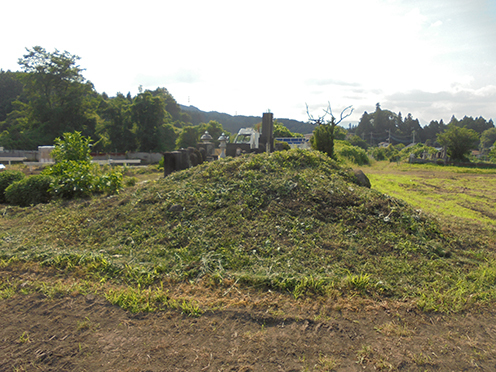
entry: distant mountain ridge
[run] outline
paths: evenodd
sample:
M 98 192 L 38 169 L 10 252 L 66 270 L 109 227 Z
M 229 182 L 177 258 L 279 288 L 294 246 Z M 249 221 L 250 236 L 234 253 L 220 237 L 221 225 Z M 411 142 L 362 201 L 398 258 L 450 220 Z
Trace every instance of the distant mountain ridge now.
M 201 110 L 194 106 L 187 106 L 179 104 L 181 110 L 189 114 L 193 125 L 198 125 L 201 123 L 207 123 L 212 120 L 219 122 L 227 130 L 232 133 L 237 133 L 240 128 L 252 127 L 263 120 L 261 116 L 244 116 L 240 115 L 234 116 L 224 113 L 220 113 L 215 111 L 207 112 Z M 315 126 L 311 124 L 291 119 L 274 117 L 277 121 L 285 125 L 291 132 L 305 134 L 313 132 Z

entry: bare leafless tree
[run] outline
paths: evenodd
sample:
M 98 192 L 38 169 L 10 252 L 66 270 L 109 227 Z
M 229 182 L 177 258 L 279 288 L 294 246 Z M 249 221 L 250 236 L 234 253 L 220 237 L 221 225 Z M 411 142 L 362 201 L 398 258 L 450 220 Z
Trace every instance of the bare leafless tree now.
M 329 101 L 327 109 L 324 109 L 324 115 L 320 116 L 316 119 L 309 113 L 308 104 L 306 104 L 307 113 L 310 123 L 314 125 L 325 125 L 332 124 L 335 126 L 339 125 L 343 120 L 352 115 L 354 109 L 353 109 L 351 105 L 342 110 L 340 114 L 340 118 L 337 122 L 335 117 L 332 112 L 331 106 Z M 330 115 L 331 119 L 326 121 L 325 119 L 327 115 Z
M 353 113 L 353 109 L 351 105 L 341 111 L 339 120 L 333 115 L 330 103 L 328 103 L 328 107 L 324 110 L 324 114 L 316 118 L 309 113 L 308 105 L 306 105 L 308 118 L 310 123 L 317 126 L 311 139 L 311 146 L 315 149 L 325 153 L 331 158 L 335 158 L 334 149 L 335 130 L 336 126 Z M 331 119 L 325 119 L 328 114 Z

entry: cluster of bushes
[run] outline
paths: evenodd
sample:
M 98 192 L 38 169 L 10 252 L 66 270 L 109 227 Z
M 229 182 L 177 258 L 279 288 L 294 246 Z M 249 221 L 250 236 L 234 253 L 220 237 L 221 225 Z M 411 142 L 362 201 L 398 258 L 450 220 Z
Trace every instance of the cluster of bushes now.
M 21 171 L 5 171 L 0 174 L 0 182 L 2 185 L 0 188 L 1 193 L 0 198 L 3 203 L 7 203 L 12 205 L 27 206 L 34 204 L 45 203 L 49 202 L 51 198 L 50 186 L 53 181 L 52 177 L 45 175 L 37 175 L 26 177 Z
M 438 150 L 433 147 L 420 143 L 406 148 L 404 144 L 390 145 L 386 147 L 372 147 L 366 148 L 359 142 L 360 138 L 359 137 L 352 141 L 352 139 L 345 141 L 335 141 L 335 153 L 337 158 L 340 159 L 346 160 L 358 165 L 366 165 L 370 164 L 370 157 L 377 161 L 388 161 L 392 162 L 401 161 L 408 161 L 411 154 L 414 154 L 416 158 L 422 158 L 424 153 L 428 153 L 429 157 L 434 154 L 436 154 Z
M 116 194 L 122 189 L 123 177 L 121 173 L 111 169 L 105 173 L 98 165 L 91 163 L 90 148 L 91 139 L 82 136 L 80 132 L 64 133 L 64 139 L 59 138 L 55 139 L 55 147 L 51 155 L 57 163 L 45 169 L 42 174 L 26 177 L 21 171 L 9 170 L 0 173 L 0 202 L 13 205 L 24 206 L 48 202 L 55 197 L 70 199 L 84 197 L 99 193 Z
M 386 147 L 377 147 L 369 148 L 368 153 L 373 158 L 378 161 L 383 161 L 388 160 L 392 162 L 395 161 L 407 161 L 411 154 L 413 153 L 416 158 L 421 158 L 423 154 L 427 152 L 429 156 L 434 154 L 438 151 L 434 147 L 428 146 L 424 144 L 419 143 L 415 145 L 410 147 L 406 147 L 402 144 L 394 145 L 390 145 Z
M 392 162 L 393 161 L 398 161 L 400 160 L 399 156 L 399 152 L 397 148 L 396 148 L 392 145 L 390 145 L 386 147 L 375 147 L 369 148 L 368 152 L 375 160 L 380 161 L 388 160 Z
M 0 173 L 0 203 L 5 203 L 24 207 L 36 204 L 49 202 L 53 198 L 61 197 L 59 198 L 69 199 L 87 197 L 91 195 L 100 193 L 115 194 L 119 192 L 122 187 L 122 176 L 120 172 L 111 170 L 110 172 L 102 174 L 98 166 L 93 166 L 89 168 L 83 165 L 75 164 L 71 163 L 57 174 L 51 170 L 47 170 L 46 173 L 26 177 L 23 172 L 16 170 L 7 170 Z

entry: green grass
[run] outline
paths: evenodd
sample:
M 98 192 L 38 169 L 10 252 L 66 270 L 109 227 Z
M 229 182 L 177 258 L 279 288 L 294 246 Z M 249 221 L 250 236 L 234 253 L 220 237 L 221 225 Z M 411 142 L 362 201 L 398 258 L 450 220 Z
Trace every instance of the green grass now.
M 493 252 L 487 248 L 492 240 L 474 236 L 462 236 L 444 228 L 444 224 L 419 210 L 433 194 L 427 191 L 414 193 L 418 199 L 407 204 L 401 194 L 385 193 L 371 175 L 375 190 L 371 190 L 355 185 L 353 173 L 317 152 L 293 150 L 271 154 L 250 155 L 216 161 L 131 187 L 116 196 L 102 196 L 76 201 L 57 201 L 28 208 L 6 207 L 1 210 L 0 255 L 4 267 L 12 267 L 21 262 L 35 262 L 44 269 L 81 280 L 114 286 L 113 290 L 104 292 L 108 300 L 134 312 L 175 308 L 189 315 L 199 315 L 205 309 L 192 299 L 172 299 L 157 286 L 164 280 L 170 283 L 207 283 L 215 287 L 226 281 L 235 282 L 241 288 L 278 291 L 296 299 L 312 296 L 353 298 L 360 297 L 376 300 L 410 300 L 424 310 L 459 311 L 474 305 L 493 303 L 496 296 L 494 277 L 496 262 Z M 409 174 L 400 180 L 411 189 L 418 189 L 421 183 Z M 446 178 L 444 185 L 433 179 L 428 181 L 440 187 L 458 187 L 455 181 Z M 394 188 L 398 179 L 383 180 Z
M 486 225 L 496 226 L 496 189 L 494 185 L 496 178 L 496 169 L 479 169 L 435 166 L 431 165 L 417 165 L 401 164 L 399 165 L 390 165 L 386 168 L 377 167 L 373 169 L 364 169 L 371 182 L 374 189 L 401 199 L 428 212 L 438 214 L 448 218 L 456 217 L 470 220 L 472 222 L 479 222 Z

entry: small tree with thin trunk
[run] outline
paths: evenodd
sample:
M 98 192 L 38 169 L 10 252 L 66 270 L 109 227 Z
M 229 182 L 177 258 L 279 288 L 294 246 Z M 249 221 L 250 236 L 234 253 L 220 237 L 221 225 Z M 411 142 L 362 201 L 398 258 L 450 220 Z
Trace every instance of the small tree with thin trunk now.
M 310 123 L 317 126 L 313 133 L 310 142 L 313 149 L 320 151 L 335 159 L 334 148 L 334 143 L 336 131 L 336 127 L 346 118 L 350 116 L 353 112 L 352 106 L 347 107 L 341 111 L 340 118 L 338 121 L 334 115 L 333 115 L 330 103 L 329 102 L 327 109 L 324 110 L 324 115 L 315 118 L 310 114 L 307 106 L 307 113 Z M 331 119 L 325 119 L 328 114 Z
M 447 153 L 453 161 L 467 161 L 471 149 L 476 148 L 479 137 L 478 133 L 471 129 L 465 127 L 461 128 L 453 125 L 450 125 L 446 131 L 437 135 L 437 141 L 443 146 L 447 148 Z

